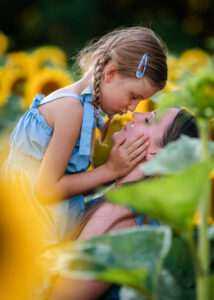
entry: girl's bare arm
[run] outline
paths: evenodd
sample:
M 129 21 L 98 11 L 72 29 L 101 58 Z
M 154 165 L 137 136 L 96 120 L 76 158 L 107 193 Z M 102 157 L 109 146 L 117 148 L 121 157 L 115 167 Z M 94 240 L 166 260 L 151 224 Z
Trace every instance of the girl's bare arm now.
M 79 194 L 105 183 L 112 181 L 127 174 L 145 155 L 147 146 L 145 143 L 147 137 L 134 137 L 132 141 L 121 140 L 116 143 L 112 150 L 108 161 L 101 166 L 91 171 L 69 175 L 64 175 L 68 163 L 81 131 L 83 112 L 82 104 L 78 100 L 74 101 L 73 100 L 62 103 L 54 115 L 54 128 L 53 135 L 45 154 L 38 176 L 35 191 L 38 197 L 46 203 L 54 201 L 53 199 L 61 199 Z

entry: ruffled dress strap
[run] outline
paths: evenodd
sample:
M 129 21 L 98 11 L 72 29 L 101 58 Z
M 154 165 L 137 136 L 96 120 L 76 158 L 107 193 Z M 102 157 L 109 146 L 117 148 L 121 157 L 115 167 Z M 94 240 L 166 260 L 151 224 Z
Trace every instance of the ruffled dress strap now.
M 99 127 L 97 128 L 101 128 L 103 127 L 105 123 L 101 116 L 98 117 L 97 124 L 93 124 L 95 123 L 94 111 L 95 112 L 94 106 L 91 103 L 93 99 L 93 94 L 92 90 L 90 86 L 88 86 L 81 94 L 81 101 L 84 107 L 83 119 L 81 132 L 80 139 L 80 143 L 79 154 L 81 155 L 85 155 L 89 156 L 91 151 L 91 145 L 92 131 L 95 126 Z
M 67 97 L 71 97 L 76 98 L 81 101 L 81 97 L 78 95 L 74 93 L 56 93 L 58 94 L 48 96 L 43 98 L 44 99 L 40 100 L 39 106 L 44 104 L 55 100 L 60 98 Z
M 59 93 L 55 94 L 45 97 L 39 97 L 34 105 L 36 107 L 63 97 L 72 97 L 78 99 L 82 104 L 84 108 L 82 125 L 80 137 L 79 151 L 79 155 L 88 156 L 90 156 L 91 148 L 92 129 L 96 126 L 100 129 L 104 126 L 105 123 L 101 116 L 98 117 L 97 122 L 95 122 L 95 116 L 94 118 L 95 111 L 94 107 L 92 104 L 93 97 L 93 93 L 91 88 L 89 85 L 81 94 L 81 96 L 78 95 L 74 93 Z M 37 95 L 40 96 L 42 95 Z

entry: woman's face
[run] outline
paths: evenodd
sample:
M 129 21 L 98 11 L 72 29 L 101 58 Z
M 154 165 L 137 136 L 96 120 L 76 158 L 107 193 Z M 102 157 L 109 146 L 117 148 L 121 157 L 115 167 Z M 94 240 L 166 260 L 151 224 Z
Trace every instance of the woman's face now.
M 144 113 L 133 113 L 133 121 L 126 124 L 126 126 L 122 127 L 121 131 L 114 133 L 113 138 L 114 142 L 122 137 L 124 137 L 128 140 L 134 136 L 139 133 L 143 133 L 149 137 L 149 141 L 150 143 L 146 160 L 150 160 L 155 154 L 161 151 L 160 143 L 159 142 L 168 126 L 170 126 L 180 109 L 173 108 L 166 111 L 158 122 L 154 120 L 156 113 L 156 111 Z

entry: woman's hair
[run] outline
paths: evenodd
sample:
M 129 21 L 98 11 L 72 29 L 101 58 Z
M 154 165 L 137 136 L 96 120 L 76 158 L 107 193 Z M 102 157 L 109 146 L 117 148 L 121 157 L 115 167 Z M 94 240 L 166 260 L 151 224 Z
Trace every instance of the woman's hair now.
M 151 85 L 158 89 L 163 89 L 166 83 L 167 77 L 167 68 L 166 47 L 158 36 L 150 29 L 138 26 L 128 28 L 118 29 L 105 35 L 95 42 L 91 41 L 78 55 L 77 59 L 81 68 L 84 72 L 91 69 L 93 71 L 94 81 L 94 104 L 96 109 L 99 109 L 100 105 L 100 83 L 104 71 L 104 67 L 111 59 L 116 65 L 115 70 L 118 70 L 123 77 L 136 78 L 136 72 L 143 56 L 146 53 L 148 57 L 144 76 L 150 81 Z
M 183 134 L 192 137 L 198 137 L 198 131 L 195 119 L 191 114 L 186 111 L 182 109 L 181 109 L 176 116 L 172 122 L 166 129 L 163 135 L 160 139 L 159 141 L 159 145 L 163 148 L 169 143 L 176 140 Z M 92 216 L 97 210 L 104 202 L 105 200 L 103 199 L 98 201 L 98 203 L 92 206 L 88 209 L 87 209 L 85 214 L 79 225 L 77 226 L 72 235 L 72 239 L 77 239 L 80 234 L 87 223 Z M 140 214 L 135 214 L 130 212 L 129 214 L 118 219 L 109 226 L 105 232 L 106 233 L 111 229 L 117 224 L 129 218 L 133 218 L 139 215 Z
M 185 110 L 181 109 L 176 116 L 173 121 L 166 129 L 163 135 L 159 141 L 159 144 L 161 148 L 163 148 L 170 142 L 177 140 L 182 134 L 186 135 L 190 137 L 195 137 L 197 138 L 199 134 L 195 119 L 192 115 Z

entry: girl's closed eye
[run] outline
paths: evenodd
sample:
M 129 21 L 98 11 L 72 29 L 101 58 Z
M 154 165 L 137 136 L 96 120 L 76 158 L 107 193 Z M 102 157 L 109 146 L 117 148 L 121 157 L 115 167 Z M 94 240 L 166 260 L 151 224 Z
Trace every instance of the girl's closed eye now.
M 142 100 L 142 97 L 139 96 L 135 94 L 131 93 L 131 99 L 134 100 Z

